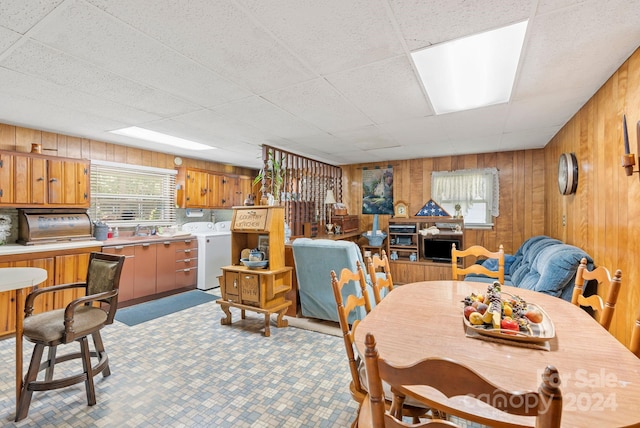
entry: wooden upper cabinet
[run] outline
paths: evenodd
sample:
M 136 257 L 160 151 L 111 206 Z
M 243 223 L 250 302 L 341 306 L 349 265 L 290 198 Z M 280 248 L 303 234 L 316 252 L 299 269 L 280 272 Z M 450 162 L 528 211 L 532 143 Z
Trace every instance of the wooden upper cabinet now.
M 245 199 L 252 190 L 252 184 L 253 178 L 246 175 L 237 175 L 185 167 L 178 169 L 178 174 L 176 180 L 179 189 L 184 186 L 183 196 L 178 191 L 177 200 L 178 205 L 182 208 L 229 208 L 233 206 L 243 205 Z
M 53 160 L 48 160 L 47 164 L 48 180 L 48 204 L 72 206 L 89 206 L 89 179 L 88 181 L 89 162 L 85 161 Z
M 90 203 L 90 196 L 89 161 L 10 152 L 0 152 L 0 160 L 3 164 L 0 168 L 0 189 L 2 193 L 0 197 L 0 203 L 22 207 L 58 206 L 87 208 Z
M 210 207 L 217 207 L 221 206 L 223 197 L 222 192 L 224 177 L 223 175 L 217 174 L 208 173 L 208 198 L 207 205 Z
M 13 167 L 14 157 L 11 155 L 0 153 L 0 203 L 14 203 L 14 176 L 13 178 L 14 171 Z
M 208 181 L 207 173 L 199 170 L 187 169 L 185 181 L 186 207 L 199 208 L 207 207 Z

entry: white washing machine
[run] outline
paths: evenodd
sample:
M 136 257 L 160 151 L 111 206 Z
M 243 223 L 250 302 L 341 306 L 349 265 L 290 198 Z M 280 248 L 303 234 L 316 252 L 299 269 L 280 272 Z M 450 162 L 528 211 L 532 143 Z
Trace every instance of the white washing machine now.
M 185 223 L 182 227 L 182 231 L 188 232 L 197 237 L 198 245 L 197 284 L 198 289 L 208 290 L 219 286 L 218 276 L 222 275 L 221 267 L 226 266 L 231 264 L 231 221 L 216 222 L 218 223 L 206 222 L 193 222 Z

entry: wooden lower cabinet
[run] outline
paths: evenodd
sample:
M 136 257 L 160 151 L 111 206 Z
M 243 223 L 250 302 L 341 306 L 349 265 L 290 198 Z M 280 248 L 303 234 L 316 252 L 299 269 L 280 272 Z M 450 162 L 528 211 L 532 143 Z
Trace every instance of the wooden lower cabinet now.
M 120 287 L 119 305 L 130 301 L 134 303 L 144 300 L 156 295 L 167 294 L 179 289 L 195 287 L 197 280 L 197 240 L 193 238 L 177 240 L 169 240 L 103 247 L 103 252 L 113 254 L 124 255 L 126 259 L 121 276 Z
M 100 251 L 100 247 L 91 247 L 87 249 L 76 249 L 72 251 L 59 252 L 47 251 L 41 253 L 37 252 L 25 254 L 0 256 L 0 267 L 37 267 L 47 270 L 47 280 L 38 286 L 38 288 L 49 287 L 55 285 L 84 281 L 86 277 L 89 256 L 91 251 Z M 15 333 L 16 322 L 15 317 L 16 291 L 0 292 L 0 337 Z M 69 302 L 83 294 L 83 291 L 65 291 L 49 295 L 44 295 L 37 299 L 34 309 L 34 313 L 39 313 L 55 309 L 64 308 Z M 25 288 L 24 297 L 28 295 L 30 290 Z
M 144 244 L 134 245 L 135 262 L 134 283 L 134 299 L 148 296 L 156 294 L 157 268 L 156 262 L 157 250 L 157 244 L 145 243 Z
M 398 261 L 391 261 L 390 264 L 394 284 L 405 284 L 414 282 L 438 280 L 448 280 L 452 279 L 452 272 L 451 265 L 447 263 Z
M 134 293 L 134 284 L 135 258 L 134 247 L 131 245 L 119 245 L 121 246 L 103 247 L 102 251 L 105 253 L 125 256 L 125 262 L 121 274 L 120 280 L 118 301 L 119 303 L 133 299 Z

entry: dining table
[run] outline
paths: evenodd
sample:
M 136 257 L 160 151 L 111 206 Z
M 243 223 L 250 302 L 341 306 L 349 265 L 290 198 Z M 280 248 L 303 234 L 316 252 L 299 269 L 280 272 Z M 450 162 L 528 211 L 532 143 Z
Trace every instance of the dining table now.
M 47 270 L 41 268 L 29 267 L 8 267 L 4 268 L 0 268 L 0 292 L 16 290 L 16 331 L 15 335 L 16 351 L 16 403 L 18 403 L 22 388 L 23 360 L 23 330 L 25 295 L 25 289 L 34 287 L 46 281 L 48 276 Z
M 510 391 L 537 391 L 542 381 L 541 376 L 546 366 L 552 365 L 557 368 L 561 382 L 560 388 L 563 398 L 562 427 L 603 427 L 640 426 L 640 360 L 584 310 L 560 298 L 534 291 L 508 286 L 501 286 L 503 296 L 516 296 L 541 309 L 550 328 L 533 342 L 512 340 L 478 333 L 464 322 L 463 299 L 473 293 L 486 294 L 488 284 L 468 281 L 439 280 L 412 283 L 396 286 L 359 324 L 355 333 L 356 348 L 362 358 L 365 354 L 365 337 L 368 332 L 374 335 L 380 357 L 395 365 L 405 366 L 426 358 L 434 357 L 451 359 L 472 369 L 496 385 Z M 479 415 L 481 423 L 491 426 L 533 426 L 535 422 L 532 417 L 508 415 L 483 403 L 474 402 L 470 405 L 469 397 L 447 397 L 432 388 L 422 385 L 404 385 L 400 388 L 406 394 L 444 412 L 461 417 Z

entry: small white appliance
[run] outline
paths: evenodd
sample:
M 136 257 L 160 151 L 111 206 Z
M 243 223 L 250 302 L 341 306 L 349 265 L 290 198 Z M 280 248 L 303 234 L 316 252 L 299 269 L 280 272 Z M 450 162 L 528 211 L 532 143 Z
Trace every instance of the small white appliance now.
M 188 232 L 197 237 L 198 245 L 197 286 L 198 289 L 208 290 L 219 286 L 218 276 L 222 275 L 221 267 L 226 266 L 231 264 L 231 221 L 215 222 L 193 222 L 185 223 L 182 227 L 182 231 Z

